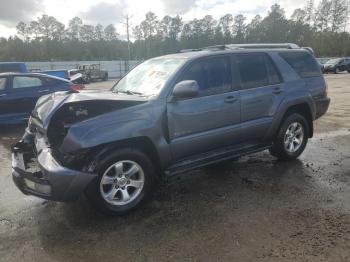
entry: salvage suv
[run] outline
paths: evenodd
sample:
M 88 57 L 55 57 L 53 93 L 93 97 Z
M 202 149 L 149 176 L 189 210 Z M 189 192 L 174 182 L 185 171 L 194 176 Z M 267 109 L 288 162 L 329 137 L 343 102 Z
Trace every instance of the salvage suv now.
M 96 208 L 108 214 L 120 215 L 136 208 L 150 196 L 163 177 L 167 177 L 217 162 L 268 149 L 277 159 L 290 160 L 297 158 L 305 149 L 308 139 L 313 136 L 313 121 L 327 112 L 330 100 L 327 96 L 327 86 L 318 64 L 309 49 L 304 49 L 292 44 L 251 45 L 231 45 L 208 47 L 150 59 L 139 65 L 118 82 L 110 91 L 75 91 L 59 92 L 41 97 L 32 113 L 23 139 L 13 146 L 12 162 L 14 182 L 23 193 L 57 201 L 68 201 L 76 199 L 83 193 Z

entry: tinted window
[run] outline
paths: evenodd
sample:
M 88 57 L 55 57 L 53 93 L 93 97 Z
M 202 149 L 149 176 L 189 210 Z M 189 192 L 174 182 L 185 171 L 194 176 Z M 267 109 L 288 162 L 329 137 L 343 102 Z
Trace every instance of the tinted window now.
M 298 73 L 300 77 L 306 78 L 307 77 L 316 77 L 321 75 L 320 67 L 317 63 L 316 61 L 309 53 L 305 52 L 297 52 L 293 51 L 295 52 L 286 52 L 280 53 L 280 56 Z
M 23 88 L 38 87 L 42 86 L 42 81 L 40 78 L 36 77 L 31 77 L 15 76 L 13 79 L 13 87 L 14 89 L 19 88 Z
M 199 86 L 199 96 L 204 96 L 216 94 L 223 93 L 231 91 L 231 74 L 229 58 L 227 57 L 216 57 L 212 58 L 207 58 L 196 62 L 189 67 L 179 81 L 186 80 L 196 80 Z
M 6 78 L 0 78 L 0 91 L 5 89 L 6 87 Z
M 21 72 L 21 69 L 19 64 L 0 64 L 0 73 L 5 72 Z
M 239 71 L 241 78 L 241 82 L 243 90 L 244 89 L 266 86 L 280 83 L 281 82 L 278 74 L 274 65 L 272 64 L 271 59 L 264 54 L 244 54 L 240 55 L 237 55 L 237 62 Z

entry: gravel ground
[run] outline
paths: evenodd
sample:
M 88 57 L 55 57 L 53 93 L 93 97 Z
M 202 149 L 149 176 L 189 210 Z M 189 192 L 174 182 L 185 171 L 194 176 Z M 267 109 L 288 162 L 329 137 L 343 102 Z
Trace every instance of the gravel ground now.
M 104 217 L 91 209 L 83 198 L 74 203 L 55 203 L 24 195 L 15 187 L 11 180 L 10 145 L 21 135 L 23 127 L 1 128 L 0 141 L 0 261 L 316 261 L 350 261 L 350 74 L 326 75 L 332 102 L 328 114 L 316 122 L 315 137 L 311 140 L 300 159 L 290 162 L 278 162 L 265 151 L 242 158 L 238 161 L 219 164 L 185 174 L 182 178 L 164 185 L 153 201 L 128 216 L 113 218 Z M 88 88 L 107 89 L 113 82 L 93 83 Z

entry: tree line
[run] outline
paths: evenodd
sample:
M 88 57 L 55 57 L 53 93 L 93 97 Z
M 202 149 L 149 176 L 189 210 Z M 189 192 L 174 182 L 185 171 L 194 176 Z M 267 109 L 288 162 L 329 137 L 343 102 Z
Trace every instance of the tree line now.
M 242 14 L 235 15 L 227 14 L 216 20 L 211 15 L 207 15 L 202 18 L 186 21 L 180 16 L 165 16 L 160 19 L 152 12 L 147 13 L 144 20 L 140 24 L 130 27 L 130 16 L 126 16 L 125 26 L 128 33 L 127 39 L 134 39 L 133 41 L 121 40 L 115 26 L 111 24 L 106 26 L 85 24 L 81 18 L 77 17 L 71 19 L 67 27 L 52 16 L 44 15 L 29 23 L 19 22 L 17 26 L 17 34 L 8 38 L 0 38 L 0 61 L 12 61 L 83 60 L 145 59 L 160 55 L 177 52 L 182 49 L 197 48 L 205 46 L 235 43 L 263 43 L 292 42 L 304 46 L 309 46 L 313 48 L 318 56 L 350 56 L 349 13 L 349 0 L 322 0 L 316 7 L 313 0 L 309 0 L 305 7 L 296 9 L 288 19 L 284 9 L 278 4 L 273 4 L 265 17 L 257 15 L 250 21 Z

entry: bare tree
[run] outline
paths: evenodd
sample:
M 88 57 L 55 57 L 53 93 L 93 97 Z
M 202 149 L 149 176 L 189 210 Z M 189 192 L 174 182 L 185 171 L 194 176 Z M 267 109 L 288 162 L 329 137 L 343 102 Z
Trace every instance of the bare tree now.
M 332 0 L 331 8 L 330 11 L 330 15 L 331 31 L 333 32 L 337 32 L 341 29 L 343 29 L 343 28 L 346 23 L 348 16 L 348 2 L 345 0 Z

